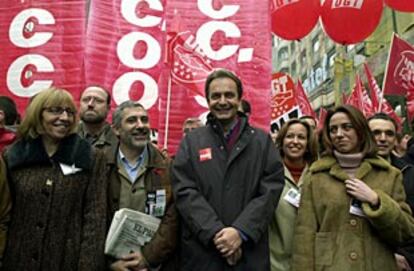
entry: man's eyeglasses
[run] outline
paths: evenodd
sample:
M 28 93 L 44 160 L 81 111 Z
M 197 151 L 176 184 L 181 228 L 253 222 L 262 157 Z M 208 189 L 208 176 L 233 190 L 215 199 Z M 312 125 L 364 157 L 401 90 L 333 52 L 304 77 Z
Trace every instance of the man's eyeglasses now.
M 57 116 L 63 114 L 63 112 L 66 112 L 69 117 L 71 117 L 75 115 L 76 113 L 77 112 L 68 107 L 52 106 L 50 107 L 49 107 L 44 108 L 44 110 L 52 114 Z

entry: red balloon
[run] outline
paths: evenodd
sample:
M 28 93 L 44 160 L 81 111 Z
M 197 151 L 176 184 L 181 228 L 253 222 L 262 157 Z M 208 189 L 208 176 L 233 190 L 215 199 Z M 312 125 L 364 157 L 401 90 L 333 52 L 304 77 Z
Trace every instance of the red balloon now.
M 272 13 L 272 30 L 275 35 L 287 40 L 297 40 L 302 38 L 308 34 L 313 29 L 317 22 L 320 14 L 320 0 L 273 0 Z
M 323 26 L 326 33 L 333 41 L 342 44 L 354 44 L 362 41 L 370 35 L 377 27 L 380 21 L 384 5 L 382 0 L 325 0 L 325 1 L 322 7 L 321 16 Z
M 414 12 L 414 1 L 412 0 L 385 0 L 386 5 L 395 10 L 403 12 Z

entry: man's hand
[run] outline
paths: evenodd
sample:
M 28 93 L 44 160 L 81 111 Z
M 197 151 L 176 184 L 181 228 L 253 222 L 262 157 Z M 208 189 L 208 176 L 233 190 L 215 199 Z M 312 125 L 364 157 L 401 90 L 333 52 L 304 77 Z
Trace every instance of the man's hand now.
M 240 235 L 236 228 L 230 227 L 226 227 L 228 228 L 224 228 L 217 233 L 216 234 L 213 240 L 216 247 L 219 250 L 223 257 L 228 258 L 238 250 L 242 242 L 241 236 Z
M 134 252 L 129 254 L 115 262 L 110 266 L 111 270 L 116 271 L 128 271 L 132 270 L 137 271 L 142 271 L 147 270 L 146 268 L 146 264 L 141 253 L 137 252 Z
M 241 248 L 237 249 L 235 253 L 226 258 L 227 263 L 231 266 L 232 266 L 236 265 L 241 258 L 242 256 L 242 248 L 240 247 Z
M 396 264 L 397 262 L 398 271 L 413 271 L 408 263 L 408 262 L 404 256 L 399 254 L 395 254 Z
M 379 202 L 379 198 L 377 193 L 370 188 L 367 184 L 360 180 L 353 178 L 355 179 L 350 179 L 345 181 L 345 185 L 346 187 L 347 193 L 351 195 L 362 202 L 366 202 L 370 204 L 370 205 L 374 207 L 378 206 Z

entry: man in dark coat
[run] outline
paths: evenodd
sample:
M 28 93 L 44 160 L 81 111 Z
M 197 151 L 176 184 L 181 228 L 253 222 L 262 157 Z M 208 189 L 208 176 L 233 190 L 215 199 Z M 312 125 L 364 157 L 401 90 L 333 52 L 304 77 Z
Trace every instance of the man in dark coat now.
M 111 219 L 119 208 L 128 208 L 145 213 L 161 219 L 161 223 L 152 240 L 143 247 L 140 252 L 133 252 L 121 259 L 115 260 L 111 265 L 111 269 L 116 271 L 127 270 L 134 270 L 147 267 L 156 268 L 161 266 L 161 271 L 168 270 L 174 270 L 175 266 L 173 253 L 176 247 L 177 231 L 177 216 L 173 201 L 169 170 L 170 161 L 150 142 L 150 126 L 147 112 L 141 104 L 131 101 L 126 101 L 119 105 L 115 111 L 112 119 L 114 132 L 119 139 L 119 145 L 111 152 L 106 152 L 107 158 L 106 175 L 109 180 L 109 210 Z
M 187 134 L 182 141 L 172 166 L 172 183 L 178 211 L 182 219 L 180 237 L 180 270 L 184 271 L 255 270 L 259 271 L 270 270 L 269 258 L 268 225 L 278 201 L 284 184 L 283 166 L 276 148 L 266 133 L 249 125 L 246 116 L 238 111 L 242 96 L 242 84 L 239 78 L 227 70 L 215 70 L 207 79 L 205 88 L 206 96 L 210 111 L 207 124 Z
M 406 195 L 406 201 L 409 205 L 412 211 L 414 211 L 414 166 L 403 159 L 398 157 L 392 153 L 396 142 L 396 135 L 397 125 L 394 119 L 384 113 L 377 113 L 368 119 L 369 126 L 374 136 L 378 149 L 378 154 L 388 161 L 402 172 L 403 176 L 403 182 Z M 414 239 L 412 244 L 408 244 L 398 250 L 398 254 L 396 254 L 397 264 L 402 268 L 406 268 L 406 264 L 413 268 L 414 266 Z

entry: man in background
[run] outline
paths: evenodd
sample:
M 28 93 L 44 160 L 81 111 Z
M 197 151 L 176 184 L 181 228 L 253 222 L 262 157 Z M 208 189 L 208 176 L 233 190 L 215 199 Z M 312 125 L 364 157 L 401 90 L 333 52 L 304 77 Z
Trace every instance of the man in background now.
M 384 113 L 377 113 L 368 119 L 368 123 L 371 131 L 375 139 L 378 150 L 378 155 L 389 161 L 392 165 L 400 170 L 403 175 L 403 180 L 406 196 L 406 201 L 410 206 L 412 211 L 414 211 L 414 166 L 408 163 L 401 158 L 398 157 L 392 152 L 395 146 L 396 142 L 397 125 L 394 119 L 393 119 L 388 115 Z M 413 244 L 407 244 L 399 249 L 396 255 L 397 263 L 400 269 L 398 270 L 411 270 L 414 266 L 414 241 Z
M 110 109 L 111 97 L 108 91 L 101 87 L 97 86 L 88 86 L 83 92 L 80 99 L 80 108 L 79 112 L 81 121 L 79 125 L 79 135 L 87 140 L 90 144 L 99 149 L 107 150 L 117 144 L 117 140 L 109 124 L 106 120 Z
M 18 118 L 18 114 L 16 106 L 14 100 L 7 96 L 0 96 L 0 154 L 4 148 L 14 142 L 16 138 L 15 129 L 16 122 Z

